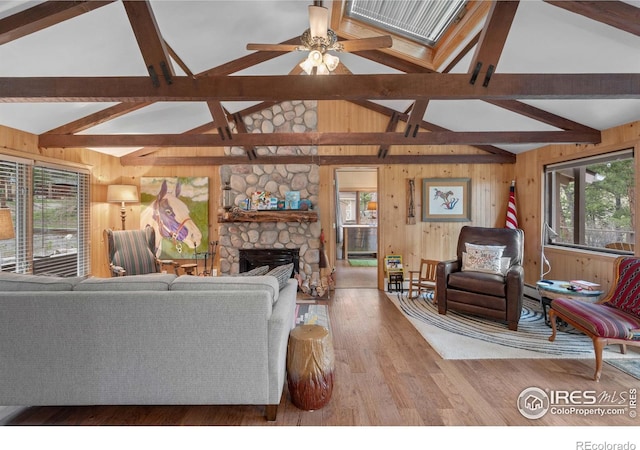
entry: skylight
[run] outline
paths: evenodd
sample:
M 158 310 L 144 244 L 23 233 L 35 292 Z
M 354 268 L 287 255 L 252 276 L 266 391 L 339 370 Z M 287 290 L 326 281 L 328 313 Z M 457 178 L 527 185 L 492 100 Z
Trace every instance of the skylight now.
M 402 1 L 394 0 L 348 0 L 346 11 L 348 16 L 386 30 L 418 41 L 430 46 L 434 46 L 450 24 L 454 21 L 466 3 L 464 0 L 446 0 L 426 1 L 406 0 Z

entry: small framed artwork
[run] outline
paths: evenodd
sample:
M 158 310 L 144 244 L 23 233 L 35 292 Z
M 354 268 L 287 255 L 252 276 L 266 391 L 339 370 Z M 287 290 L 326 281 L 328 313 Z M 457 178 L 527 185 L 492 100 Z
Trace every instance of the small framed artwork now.
M 471 183 L 470 178 L 425 178 L 423 181 L 423 193 L 422 220 L 426 222 L 456 222 L 471 221 Z

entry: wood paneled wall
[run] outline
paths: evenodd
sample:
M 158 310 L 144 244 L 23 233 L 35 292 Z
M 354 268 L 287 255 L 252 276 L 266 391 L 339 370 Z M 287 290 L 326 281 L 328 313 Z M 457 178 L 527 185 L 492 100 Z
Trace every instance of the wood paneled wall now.
M 421 258 L 441 260 L 454 257 L 457 240 L 461 227 L 467 224 L 476 226 L 499 227 L 504 226 L 510 183 L 514 176 L 514 164 L 473 164 L 399 165 L 372 165 L 378 169 L 378 206 L 379 266 L 378 288 L 383 289 L 384 277 L 382 259 L 387 254 L 401 254 L 406 270 L 417 270 Z M 471 178 L 471 222 L 422 222 L 422 182 L 423 178 Z M 388 117 L 347 102 L 318 102 L 319 131 L 385 131 Z M 323 181 L 320 204 L 321 218 L 326 237 L 331 242 L 329 257 L 334 263 L 336 258 L 335 208 L 334 190 L 331 178 L 338 167 L 323 167 L 321 173 Z M 399 150 L 395 147 L 390 148 L 389 155 L 395 151 L 413 154 L 483 153 L 471 147 L 461 146 L 407 146 Z M 320 148 L 322 154 L 350 155 L 363 154 L 377 155 L 378 146 L 360 147 L 336 146 Z M 415 181 L 416 224 L 407 225 L 408 182 L 412 177 Z M 400 122 L 398 131 L 404 131 L 404 123 Z
M 542 176 L 545 165 L 635 147 L 636 178 L 635 189 L 635 199 L 639 198 L 640 159 L 637 154 L 640 149 L 640 121 L 606 130 L 602 133 L 602 143 L 595 145 L 552 145 L 517 155 L 516 168 L 517 192 L 516 196 L 517 200 L 519 224 L 525 233 L 525 267 L 526 283 L 533 285 L 540 278 L 542 211 L 543 186 Z M 561 280 L 586 279 L 600 283 L 606 289 L 610 287 L 612 275 L 612 263 L 615 255 L 596 252 L 562 249 L 554 246 L 545 248 L 545 254 L 551 265 L 551 272 L 544 278 Z M 638 230 L 638 223 L 636 223 L 636 250 L 640 242 Z
M 499 164 L 374 165 L 378 170 L 378 213 L 379 259 L 390 253 L 401 254 L 408 270 L 417 269 L 421 257 L 444 260 L 453 257 L 460 228 L 465 224 L 493 227 L 504 227 L 510 181 L 515 178 L 519 225 L 525 232 L 525 271 L 527 284 L 535 284 L 540 275 L 541 175 L 544 164 L 633 146 L 640 150 L 640 121 L 603 132 L 603 143 L 598 145 L 556 145 L 519 154 L 515 165 Z M 107 227 L 120 228 L 119 205 L 106 203 L 106 187 L 111 183 L 138 184 L 141 176 L 208 176 L 210 188 L 210 240 L 217 240 L 217 220 L 220 198 L 219 166 L 138 167 L 122 166 L 116 158 L 88 150 L 37 150 L 37 136 L 0 126 L 0 148 L 89 166 L 92 171 L 91 217 L 92 223 L 92 266 L 94 276 L 108 276 L 102 231 Z M 471 178 L 471 222 L 422 222 L 422 178 Z M 548 278 L 566 279 L 581 278 L 593 280 L 607 286 L 610 281 L 612 256 L 604 254 L 547 248 L 546 254 L 554 267 Z M 325 101 L 318 104 L 319 131 L 384 131 L 389 118 L 348 102 L 339 101 L 333 102 Z M 328 260 L 336 264 L 335 205 L 335 166 L 320 166 L 320 191 L 318 209 L 327 244 Z M 482 151 L 467 146 L 406 146 L 401 152 L 418 154 L 477 153 Z M 378 147 L 335 146 L 319 148 L 321 154 L 353 155 L 362 154 L 377 155 Z M 416 224 L 406 224 L 409 179 L 415 179 Z M 128 205 L 127 227 L 138 227 L 140 209 L 138 205 Z M 162 153 L 187 155 L 206 154 L 208 149 L 181 150 L 167 149 Z M 383 288 L 383 266 L 379 263 L 379 288 Z M 213 149 L 214 154 L 221 154 L 221 149 Z M 400 150 L 392 146 L 390 154 Z M 397 131 L 404 131 L 402 121 Z

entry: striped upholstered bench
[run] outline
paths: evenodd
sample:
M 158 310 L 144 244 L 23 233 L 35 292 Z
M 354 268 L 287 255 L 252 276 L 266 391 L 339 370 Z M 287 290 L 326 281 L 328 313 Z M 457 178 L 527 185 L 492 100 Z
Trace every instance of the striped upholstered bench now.
M 640 347 L 640 258 L 624 256 L 616 259 L 614 267 L 614 285 L 607 295 L 600 301 L 592 303 L 563 298 L 559 298 L 552 301 L 549 316 L 553 328 L 552 335 L 548 340 L 553 341 L 556 335 L 556 317 L 561 318 L 591 338 L 593 342 L 596 361 L 594 380 L 599 381 L 602 369 L 602 353 L 605 346 L 612 344 L 620 344 L 622 353 L 626 353 L 626 345 L 636 346 Z

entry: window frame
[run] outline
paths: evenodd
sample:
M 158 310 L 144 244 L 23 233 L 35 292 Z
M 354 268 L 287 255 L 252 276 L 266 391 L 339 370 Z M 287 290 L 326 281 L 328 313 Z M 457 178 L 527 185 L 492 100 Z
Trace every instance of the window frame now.
M 635 154 L 637 148 L 633 145 L 626 145 L 613 148 L 606 152 L 602 152 L 554 163 L 542 164 L 542 212 L 543 220 L 542 245 L 547 246 L 551 245 L 556 247 L 620 255 L 632 255 L 635 251 L 630 251 L 596 246 L 585 243 L 588 231 L 586 227 L 586 219 L 585 188 L 587 184 L 586 177 L 586 170 L 587 166 L 630 158 L 634 173 L 634 198 L 637 191 L 636 181 L 638 177 L 638 164 Z M 573 242 L 557 242 L 553 234 L 559 230 L 558 220 L 560 216 L 559 195 L 559 189 L 557 189 L 557 171 L 573 169 L 574 173 L 571 178 L 574 183 L 574 193 L 575 197 L 573 203 L 574 212 L 573 237 Z M 631 236 L 630 243 L 635 244 L 637 223 L 630 232 Z M 632 209 L 636 204 L 630 204 Z
M 0 185 L 4 186 L 4 192 L 0 199 L 2 206 L 10 208 L 16 238 L 0 242 L 3 254 L 9 248 L 13 247 L 11 254 L 14 258 L 13 263 L 0 265 L 0 271 L 6 269 L 18 273 L 35 274 L 42 273 L 61 276 L 85 276 L 91 274 L 90 235 L 91 230 L 90 223 L 91 204 L 90 197 L 90 173 L 88 169 L 67 165 L 0 154 Z M 71 204 L 75 201 L 77 215 L 72 222 L 74 226 L 70 228 L 76 236 L 74 242 L 78 251 L 62 255 L 50 255 L 52 259 L 46 258 L 36 258 L 34 235 L 34 222 L 36 198 L 36 185 L 39 181 L 33 172 L 49 175 L 67 177 L 76 184 Z M 45 234 L 50 231 L 45 228 Z

